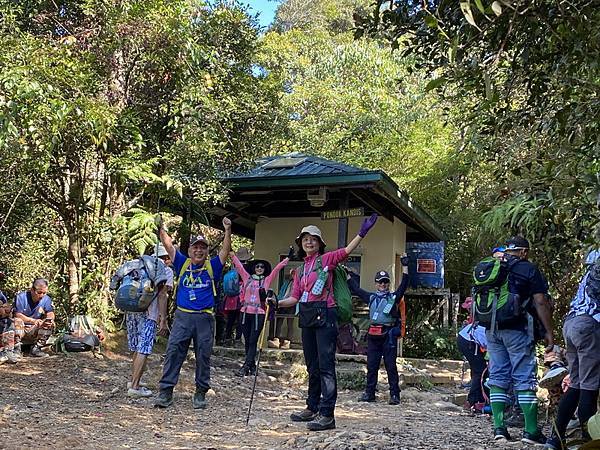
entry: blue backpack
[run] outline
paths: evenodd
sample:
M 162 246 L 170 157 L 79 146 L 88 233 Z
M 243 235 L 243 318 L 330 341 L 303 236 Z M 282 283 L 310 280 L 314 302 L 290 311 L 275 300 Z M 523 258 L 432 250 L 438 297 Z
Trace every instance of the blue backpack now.
M 155 267 L 151 266 L 155 264 L 161 273 L 163 262 L 159 260 L 153 262 L 153 258 L 149 256 L 143 256 L 138 259 L 127 262 L 121 266 L 111 280 L 111 289 L 115 290 L 115 305 L 119 310 L 129 312 L 141 312 L 147 310 L 157 294 L 153 278 L 155 275 Z
M 223 290 L 226 296 L 232 297 L 240 294 L 240 279 L 238 274 L 235 269 L 231 269 L 224 275 L 223 284 Z

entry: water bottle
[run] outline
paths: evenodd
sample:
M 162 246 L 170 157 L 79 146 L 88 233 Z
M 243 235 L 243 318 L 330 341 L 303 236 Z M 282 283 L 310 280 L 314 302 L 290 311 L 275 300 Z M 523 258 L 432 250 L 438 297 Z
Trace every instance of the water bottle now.
M 321 295 L 325 286 L 327 280 L 328 272 L 328 268 L 326 265 L 319 274 L 317 279 L 311 290 L 311 293 L 316 296 Z

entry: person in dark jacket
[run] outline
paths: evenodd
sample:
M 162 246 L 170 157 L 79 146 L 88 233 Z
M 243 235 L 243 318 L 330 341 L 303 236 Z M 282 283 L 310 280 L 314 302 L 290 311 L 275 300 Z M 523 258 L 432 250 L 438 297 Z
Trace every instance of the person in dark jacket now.
M 365 391 L 358 400 L 362 402 L 374 402 L 379 368 L 382 357 L 387 372 L 390 390 L 389 405 L 396 405 L 400 404 L 400 392 L 398 371 L 396 366 L 397 348 L 397 339 L 400 333 L 398 304 L 403 297 L 408 285 L 408 258 L 405 253 L 401 258 L 403 273 L 402 280 L 395 292 L 390 292 L 390 275 L 385 271 L 378 271 L 375 276 L 376 292 L 369 292 L 361 289 L 356 275 L 348 275 L 348 283 L 352 293 L 369 305 L 370 326 L 368 331 L 367 364 L 367 383 Z

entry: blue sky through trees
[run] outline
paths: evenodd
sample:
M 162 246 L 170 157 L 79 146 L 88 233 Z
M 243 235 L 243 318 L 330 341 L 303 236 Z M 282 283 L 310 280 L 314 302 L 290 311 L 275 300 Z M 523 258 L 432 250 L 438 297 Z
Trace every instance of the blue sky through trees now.
M 269 26 L 272 22 L 275 14 L 275 11 L 279 3 L 277 0 L 245 0 L 243 2 L 249 5 L 251 9 L 251 13 L 259 13 L 259 17 L 258 17 L 261 27 L 265 27 Z

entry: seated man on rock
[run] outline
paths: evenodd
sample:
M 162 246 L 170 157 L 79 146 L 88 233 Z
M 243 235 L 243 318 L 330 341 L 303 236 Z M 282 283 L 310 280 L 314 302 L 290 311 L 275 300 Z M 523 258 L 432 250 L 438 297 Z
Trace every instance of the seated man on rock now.
M 20 292 L 17 294 L 14 307 L 15 309 L 15 316 L 14 323 L 16 335 L 15 344 L 15 350 L 20 353 L 22 344 L 28 345 L 32 345 L 30 355 L 36 357 L 45 357 L 49 355 L 42 350 L 51 335 L 54 327 L 54 322 L 55 316 L 51 298 L 47 295 L 48 289 L 48 281 L 42 278 L 38 278 L 33 281 L 32 286 L 29 290 Z

